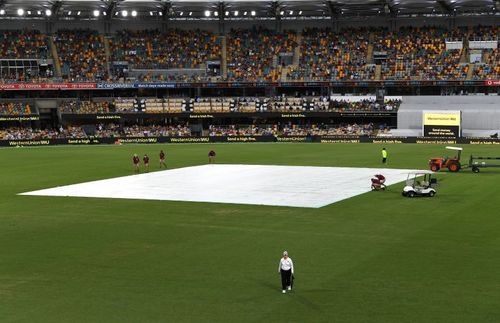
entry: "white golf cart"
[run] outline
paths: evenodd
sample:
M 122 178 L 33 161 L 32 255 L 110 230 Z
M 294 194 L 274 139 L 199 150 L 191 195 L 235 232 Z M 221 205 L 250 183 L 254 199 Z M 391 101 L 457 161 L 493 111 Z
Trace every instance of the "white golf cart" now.
M 434 172 L 430 171 L 418 171 L 414 172 L 409 173 L 404 187 L 402 193 L 403 196 L 407 197 L 426 196 L 433 197 L 437 193 L 434 187 L 437 185 L 437 179 L 431 177 Z

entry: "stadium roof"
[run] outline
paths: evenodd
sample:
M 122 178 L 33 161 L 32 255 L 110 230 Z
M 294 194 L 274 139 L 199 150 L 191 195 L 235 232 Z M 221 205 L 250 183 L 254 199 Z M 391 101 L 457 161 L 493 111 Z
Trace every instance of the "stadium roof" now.
M 0 17 L 41 19 L 46 17 L 67 19 L 110 18 L 121 19 L 161 17 L 168 17 L 172 19 L 218 19 L 222 16 L 229 19 L 264 19 L 278 16 L 288 19 L 298 18 L 366 16 L 386 15 L 395 16 L 422 15 L 500 15 L 500 0 L 287 0 L 279 1 L 257 0 L 236 0 L 214 1 L 190 0 L 0 0 Z

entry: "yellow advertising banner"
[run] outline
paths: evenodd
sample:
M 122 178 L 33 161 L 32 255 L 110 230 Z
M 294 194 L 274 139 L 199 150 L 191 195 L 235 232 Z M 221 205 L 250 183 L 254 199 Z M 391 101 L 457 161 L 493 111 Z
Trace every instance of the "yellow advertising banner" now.
M 459 111 L 456 112 L 444 113 L 438 113 L 424 112 L 423 117 L 423 122 L 424 126 L 461 126 L 461 115 Z

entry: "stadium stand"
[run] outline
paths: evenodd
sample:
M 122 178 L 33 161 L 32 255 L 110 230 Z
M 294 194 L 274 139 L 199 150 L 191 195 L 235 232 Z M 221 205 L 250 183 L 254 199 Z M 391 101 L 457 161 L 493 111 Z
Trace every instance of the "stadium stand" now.
M 259 27 L 250 29 L 234 29 L 229 33 L 228 58 L 228 72 L 227 79 L 231 81 L 244 81 L 248 80 L 257 81 L 276 81 L 280 78 L 282 67 L 279 63 L 278 56 L 281 54 L 292 53 L 297 43 L 297 37 L 296 33 L 291 31 L 282 33 L 277 33 L 267 29 Z
M 0 102 L 0 115 L 11 115 L 15 116 L 28 115 L 32 114 L 34 111 L 30 105 L 31 104 L 19 102 Z
M 55 36 L 55 41 L 57 48 L 63 76 L 68 80 L 72 82 L 81 82 L 101 80 L 107 80 L 108 74 L 106 67 L 106 56 L 103 42 L 98 32 L 90 30 L 59 30 Z
M 302 55 L 299 67 L 292 68 L 288 73 L 288 78 L 294 80 L 362 80 L 374 80 L 375 65 L 367 63 L 368 45 L 368 39 L 369 31 L 366 29 L 346 29 L 339 33 L 335 33 L 329 29 L 310 28 L 303 31 L 303 38 L 301 50 Z
M 158 30 L 141 30 L 137 31 L 125 30 L 119 31 L 112 40 L 111 48 L 113 61 L 125 61 L 131 64 L 138 69 L 165 69 L 198 68 L 206 63 L 207 60 L 211 60 L 220 59 L 221 53 L 220 42 L 217 36 L 208 31 L 196 30 L 184 30 L 176 29 L 163 33 Z M 152 78 L 145 75 L 144 79 L 148 79 Z

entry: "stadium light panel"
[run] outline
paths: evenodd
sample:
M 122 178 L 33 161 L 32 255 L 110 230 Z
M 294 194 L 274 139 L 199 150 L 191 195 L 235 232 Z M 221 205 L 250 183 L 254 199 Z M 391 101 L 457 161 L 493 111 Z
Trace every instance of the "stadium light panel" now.
M 122 10 L 121 13 L 122 17 L 127 17 L 128 15 L 128 11 L 126 10 Z
M 94 10 L 93 13 L 94 18 L 95 17 L 99 17 L 100 13 L 100 11 L 98 10 Z
M 225 14 L 227 16 L 229 16 L 229 11 L 226 11 Z
M 5 10 L 3 9 L 0 10 L 0 15 L 5 15 Z
M 150 16 L 153 16 L 153 12 L 151 11 L 149 12 Z
M 42 15 L 42 13 L 39 9 L 37 12 L 38 15 Z
M 104 10 L 103 15 L 106 16 L 107 16 L 107 14 Z
M 27 15 L 31 15 L 32 12 L 28 10 L 27 13 Z
M 209 10 L 206 10 L 204 13 L 205 17 L 210 17 L 211 13 Z
M 245 16 L 247 16 L 248 12 L 246 11 L 242 14 Z
M 138 14 L 136 10 L 133 10 L 131 13 L 132 17 L 137 17 Z
M 280 15 L 284 15 L 284 11 L 282 11 L 281 10 Z
M 218 12 L 216 11 L 214 11 L 214 16 L 218 17 Z
M 81 11 L 78 11 L 77 14 L 77 16 L 80 16 L 81 15 Z
M 163 16 L 163 12 L 160 11 L 159 14 L 159 16 Z
M 178 14 L 181 16 L 183 16 L 183 12 L 182 11 Z
M 302 13 L 302 9 L 301 12 L 300 10 L 298 14 L 301 15 L 302 15 L 303 11 Z
M 192 12 L 189 12 L 189 16 L 192 16 Z
M 255 16 L 256 15 L 256 11 L 254 10 L 251 11 L 251 16 Z
M 239 11 L 234 11 L 234 16 L 238 16 L 239 15 Z
M 292 10 L 290 10 L 289 13 L 291 15 L 293 15 L 294 11 Z
M 72 11 L 68 11 L 67 15 L 70 16 L 72 13 Z
M 24 9 L 20 8 L 17 10 L 17 14 L 20 16 L 23 16 L 24 14 Z

